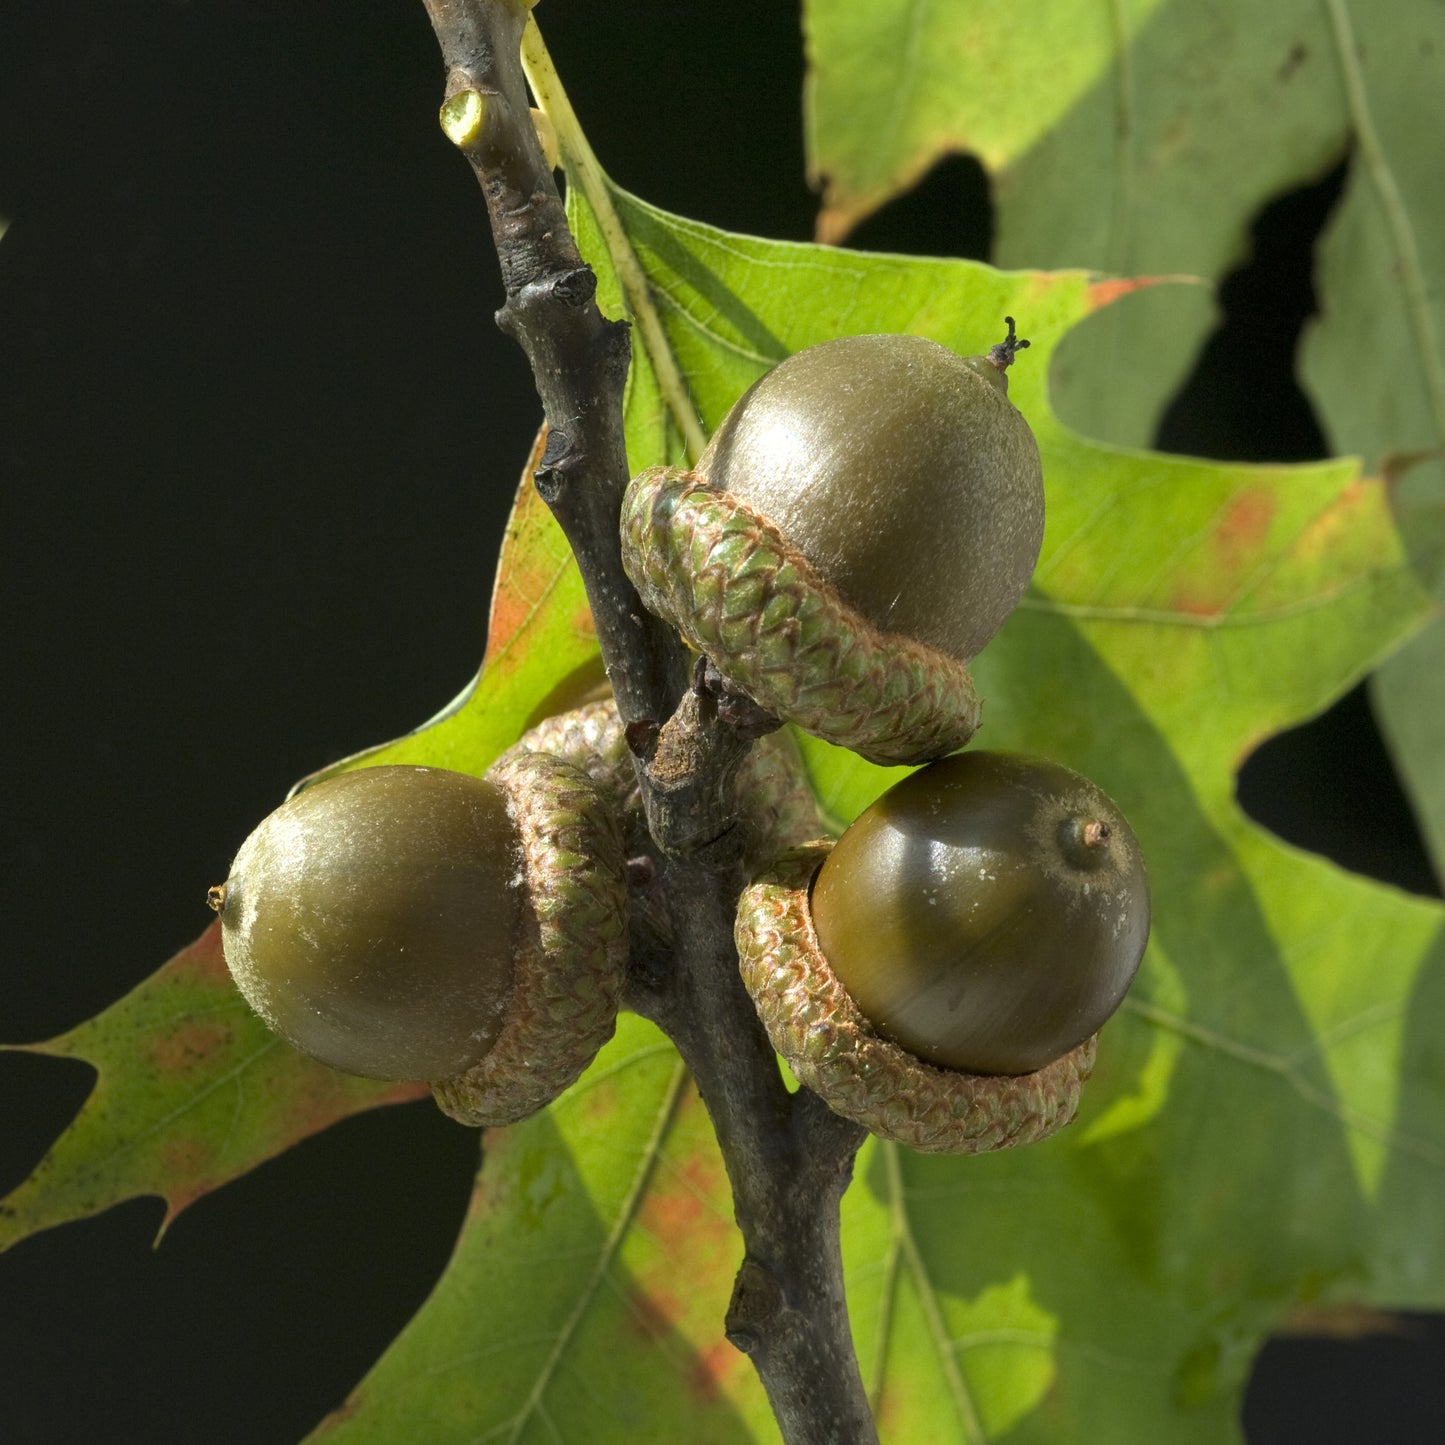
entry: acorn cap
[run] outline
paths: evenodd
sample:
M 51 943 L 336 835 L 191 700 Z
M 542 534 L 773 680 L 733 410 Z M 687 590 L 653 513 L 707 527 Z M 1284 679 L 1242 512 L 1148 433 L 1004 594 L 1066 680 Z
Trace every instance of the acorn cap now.
M 700 473 L 655 467 L 636 476 L 625 495 L 622 514 L 622 555 L 625 569 L 649 611 L 671 623 L 690 645 L 707 656 L 727 681 L 776 716 L 879 764 L 912 764 L 936 759 L 965 745 L 978 727 L 979 701 L 965 663 L 916 639 L 878 630 L 840 594 L 768 519 L 731 494 L 712 490 Z
M 607 698 L 545 720 L 522 736 L 507 755 L 538 752 L 557 756 L 587 775 L 600 789 L 622 822 L 625 845 L 629 852 L 644 850 L 650 843 L 633 761 L 615 699 Z M 815 802 L 804 777 L 797 745 L 785 730 L 767 734 L 755 742 L 737 770 L 736 803 L 748 836 L 743 858 L 754 867 L 788 847 L 818 835 L 819 825 Z
M 520 839 L 523 903 L 515 967 L 515 983 L 501 1032 L 485 1058 L 455 1077 L 433 1084 L 433 1095 L 444 1112 L 461 1123 L 479 1127 L 514 1123 L 540 1110 L 574 1082 L 613 1034 L 627 948 L 628 899 L 619 823 L 600 790 L 582 772 L 547 754 L 513 754 L 500 759 L 486 775 L 504 788 Z
M 813 928 L 808 900 L 810 882 L 832 845 L 819 841 L 783 854 L 744 891 L 739 902 L 735 934 L 742 975 L 775 1050 L 784 1057 L 801 1083 L 815 1092 L 835 1111 L 879 1135 L 926 1153 L 980 1153 L 1042 1140 L 1071 1121 L 1094 1063 L 1097 1035 L 1037 1071 L 1021 1075 L 983 1075 L 934 1067 L 877 1035 L 827 965 Z

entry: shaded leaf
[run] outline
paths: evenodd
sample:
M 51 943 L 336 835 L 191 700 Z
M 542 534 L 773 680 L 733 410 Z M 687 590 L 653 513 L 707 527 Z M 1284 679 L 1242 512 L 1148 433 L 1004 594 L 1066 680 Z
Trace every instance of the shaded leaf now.
M 1320 244 L 1317 268 L 1320 314 L 1308 329 L 1301 353 L 1301 375 L 1332 445 L 1378 458 L 1415 452 L 1414 464 L 1402 473 L 1397 504 L 1401 525 L 1409 530 L 1437 525 L 1445 499 L 1445 290 L 1445 201 L 1438 183 L 1438 128 L 1445 85 L 1445 16 L 1440 7 L 1399 0 L 1368 6 L 1328 4 L 1356 149 L 1346 190 Z M 1382 668 L 1370 695 L 1386 741 L 1415 809 L 1438 878 L 1445 878 L 1445 626 L 1437 622 L 1429 634 Z M 1445 602 L 1445 583 L 1436 567 L 1427 577 Z
M 1040 1147 L 978 1160 L 923 1159 L 871 1143 L 844 1206 L 851 1300 L 865 1370 L 874 1378 L 886 1438 L 1036 1440 L 1231 1438 L 1242 1382 L 1261 1338 L 1301 1303 L 1437 1304 L 1445 1295 L 1441 1239 L 1416 1227 L 1445 1163 L 1445 1107 L 1430 1041 L 1410 1023 L 1445 968 L 1444 913 L 1281 846 L 1247 821 L 1232 799 L 1235 766 L 1260 739 L 1323 708 L 1420 623 L 1429 602 L 1392 519 L 1389 488 L 1348 460 L 1309 466 L 1219 466 L 1107 447 L 1074 435 L 1053 416 L 1045 390 L 1053 353 L 1068 332 L 1117 291 L 1082 274 L 1002 273 L 968 263 L 867 256 L 727 235 L 612 193 L 698 412 L 711 428 L 744 386 L 789 351 L 843 332 L 917 330 L 967 352 L 989 343 L 1004 312 L 1017 315 L 1035 344 L 1011 374 L 1011 394 L 1038 434 L 1050 504 L 1045 549 L 1034 589 L 977 663 L 988 744 L 1046 753 L 1093 775 L 1129 813 L 1151 865 L 1156 935 L 1131 1004 L 1110 1029 L 1076 1129 Z M 885 785 L 891 773 L 811 742 L 808 757 L 822 803 L 842 822 Z M 599 242 L 577 199 L 578 235 Z
M 1268 199 L 1324 173 L 1346 150 L 1350 126 L 1328 17 L 1314 0 L 1259 6 L 1243 0 L 1148 0 L 1126 6 L 1076 6 L 1061 0 L 1012 9 L 969 0 L 936 7 L 895 0 L 860 7 L 845 0 L 807 0 L 804 9 L 810 69 L 806 89 L 808 163 L 812 180 L 825 188 L 819 235 L 838 240 L 859 218 L 908 186 L 943 155 L 957 151 L 977 155 L 993 182 L 996 262 L 1006 266 L 1085 266 L 1116 273 L 1190 275 L 1215 281 L 1245 256 L 1250 218 Z M 1160 288 L 1092 320 L 1062 349 L 1055 381 L 1059 414 L 1094 435 L 1126 444 L 1145 444 L 1215 318 L 1207 293 L 1191 288 Z
M 624 1018 L 614 1039 L 579 1083 L 541 1116 L 487 1136 L 486 1157 L 453 1258 L 429 1300 L 343 1406 L 308 1438 L 333 1445 L 425 1440 L 431 1445 L 479 1442 L 685 1440 L 717 1445 L 767 1438 L 769 1415 L 746 1358 L 722 1340 L 719 1327 L 741 1256 L 720 1156 L 705 1113 L 668 1041 L 643 1020 Z
M 1385 743 L 1409 797 L 1440 888 L 1445 891 L 1445 627 L 1436 622 L 1397 655 L 1387 660 L 1371 679 L 1370 697 Z
M 222 958 L 218 920 L 159 971 L 94 1019 L 47 1043 L 23 1046 L 28 1052 L 82 1060 L 95 1067 L 98 1080 L 77 1116 L 29 1177 L 0 1203 L 0 1251 L 39 1230 L 89 1216 L 130 1198 L 159 1194 L 166 1204 L 161 1233 L 188 1204 L 315 1132 L 362 1110 L 418 1098 L 425 1086 L 364 1080 L 337 1073 L 298 1054 L 263 1025 L 238 995 Z
M 1300 355 L 1301 380 L 1317 403 L 1330 443 L 1382 464 L 1390 454 L 1431 453 L 1404 472 L 1400 483 L 1402 519 L 1408 526 L 1421 503 L 1445 500 L 1445 327 L 1445 197 L 1440 192 L 1437 136 L 1445 84 L 1445 12 L 1437 5 L 1395 0 L 1368 6 L 1329 0 L 1330 36 L 1338 70 L 1344 77 L 1346 106 L 1355 149 L 1344 194 L 1320 241 L 1316 272 L 1321 311 L 1307 329 Z

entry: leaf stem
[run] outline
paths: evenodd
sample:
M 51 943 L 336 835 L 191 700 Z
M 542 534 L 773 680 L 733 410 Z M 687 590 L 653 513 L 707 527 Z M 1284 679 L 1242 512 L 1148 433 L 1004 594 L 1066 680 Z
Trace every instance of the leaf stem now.
M 640 1157 L 640 1165 L 618 1209 L 617 1216 L 584 1287 L 579 1292 L 573 1310 L 558 1332 L 547 1358 L 538 1372 L 533 1387 L 511 1422 L 506 1438 L 509 1445 L 520 1440 L 528 1423 L 542 1409 L 545 1394 L 560 1368 L 567 1350 L 613 1265 L 628 1228 L 633 1224 L 647 1185 L 655 1174 L 664 1138 L 676 1115 L 687 1075 L 680 1062 L 675 1068 L 651 1135 Z
M 590 204 L 622 287 L 627 307 L 642 333 L 645 350 L 657 376 L 660 391 L 683 438 L 690 462 L 696 462 L 707 442 L 653 299 L 652 291 L 613 202 L 611 184 L 586 139 L 534 19 L 529 19 L 522 36 L 522 66 L 540 109 L 552 120 L 567 172 Z
M 905 1263 L 913 1278 L 928 1332 L 938 1352 L 941 1370 L 958 1414 L 959 1422 L 970 1445 L 986 1445 L 987 1438 L 965 1380 L 936 1295 L 911 1228 L 897 1144 L 886 1140 L 881 1145 L 887 1178 L 890 1222 L 894 1245 L 900 1249 Z

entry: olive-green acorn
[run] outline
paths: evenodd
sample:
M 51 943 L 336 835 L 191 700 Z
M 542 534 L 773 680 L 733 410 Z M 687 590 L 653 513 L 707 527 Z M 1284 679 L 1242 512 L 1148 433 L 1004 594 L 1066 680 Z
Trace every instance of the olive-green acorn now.
M 833 586 L 879 630 L 911 636 L 965 661 L 976 655 L 1007 618 L 1033 575 L 1043 535 L 1044 499 L 1039 451 L 1027 421 L 1008 398 L 1005 366 L 987 356 L 964 357 L 929 339 L 912 335 L 861 335 L 824 342 L 790 356 L 746 391 L 714 433 L 695 470 L 716 490 L 729 492 L 769 519 Z
M 374 1077 L 427 1081 L 442 1111 L 474 1127 L 511 1123 L 537 1112 L 576 1080 L 614 1031 L 628 936 L 628 893 L 620 825 L 613 805 L 592 780 L 559 758 L 540 754 L 502 757 L 483 778 L 427 767 L 377 767 L 339 775 L 307 788 L 265 819 L 241 848 L 226 884 L 211 890 L 210 903 L 220 913 L 226 958 L 240 990 L 267 1023 L 300 1050 L 343 1071 Z
M 221 918 L 225 956 L 239 989 L 270 1027 L 306 1054 L 345 1072 L 379 1078 L 433 1080 L 458 1074 L 486 1054 L 501 1030 L 513 986 L 514 946 L 520 923 L 519 842 L 503 790 L 493 781 L 426 767 L 389 766 L 344 773 L 307 788 L 269 815 L 241 846 L 226 883 L 211 893 Z
M 1009 336 L 983 356 L 964 357 L 922 336 L 870 335 L 839 338 L 799 351 L 756 382 L 728 412 L 694 469 L 654 468 L 632 480 L 622 511 L 622 561 L 644 604 L 712 662 L 728 684 L 780 719 L 882 764 L 929 762 L 965 745 L 978 726 L 979 702 L 967 664 L 1001 626 L 1028 584 L 1040 552 L 1044 510 L 1040 455 L 1027 422 L 1008 399 L 1006 369 L 1023 346 L 1008 317 Z

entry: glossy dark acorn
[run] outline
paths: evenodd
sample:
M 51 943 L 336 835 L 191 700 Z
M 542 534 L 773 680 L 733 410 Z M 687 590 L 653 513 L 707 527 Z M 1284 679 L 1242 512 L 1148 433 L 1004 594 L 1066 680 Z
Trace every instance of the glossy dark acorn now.
M 393 765 L 344 773 L 307 788 L 269 815 L 241 846 L 227 882 L 210 895 L 221 917 L 225 955 L 239 989 L 266 1022 L 301 1051 L 340 1070 L 377 1078 L 435 1080 L 457 1075 L 488 1053 L 501 1030 L 513 987 L 513 952 L 520 922 L 519 842 L 503 790 L 492 781 L 439 769 Z
M 866 810 L 844 833 L 816 875 L 810 901 L 819 946 L 834 974 L 875 1029 L 914 1055 L 941 1067 L 983 1074 L 1024 1074 L 1039 1069 L 1088 1039 L 1118 1007 L 1141 961 L 1149 930 L 1149 887 L 1137 841 L 1118 808 L 1090 781 L 1053 762 L 1001 753 L 971 752 L 946 758 L 907 777 Z

